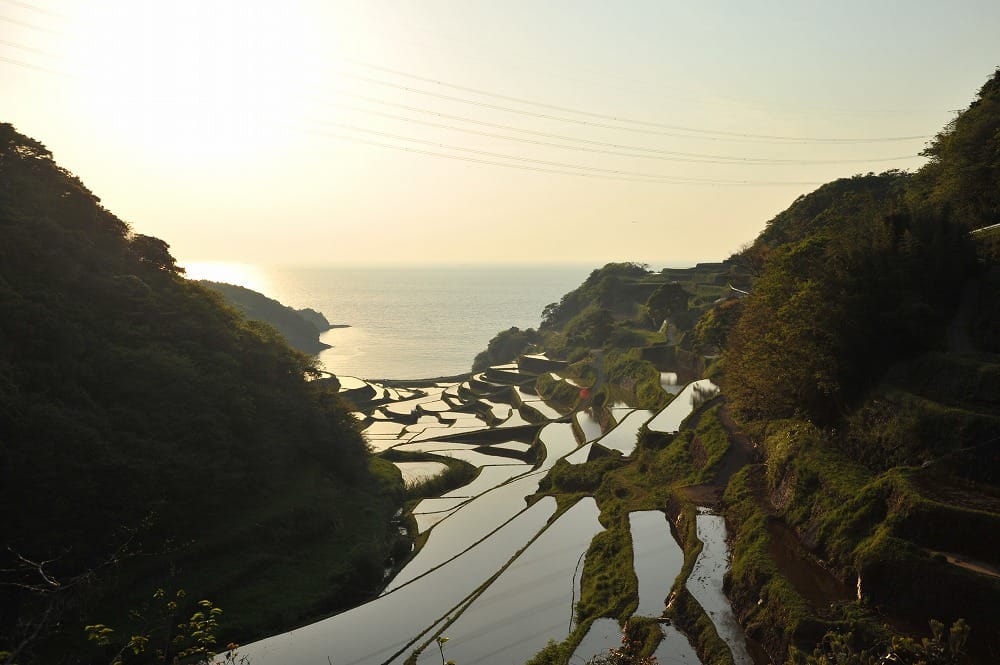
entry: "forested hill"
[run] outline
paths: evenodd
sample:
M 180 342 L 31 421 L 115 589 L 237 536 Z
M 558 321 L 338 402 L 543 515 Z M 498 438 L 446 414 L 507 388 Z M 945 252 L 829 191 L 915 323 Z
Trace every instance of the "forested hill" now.
M 733 404 L 746 420 L 801 415 L 820 423 L 830 423 L 855 407 L 892 364 L 931 351 L 1000 351 L 1000 326 L 996 298 L 996 245 L 986 236 L 970 236 L 969 231 L 999 222 L 1000 209 L 1000 70 L 984 85 L 975 101 L 935 137 L 924 152 L 931 160 L 914 174 L 893 171 L 836 180 L 799 199 L 769 222 L 753 244 L 733 259 L 756 276 L 752 291 L 730 336 L 724 362 Z
M 962 617 L 971 627 L 968 662 L 1000 663 L 1000 335 L 1000 244 L 991 232 L 969 233 L 1000 222 L 1000 69 L 984 85 L 975 100 L 926 147 L 929 162 L 915 173 L 863 174 L 831 183 L 798 200 L 768 223 L 754 243 L 733 259 L 755 275 L 749 294 L 727 318 L 724 351 L 715 371 L 731 410 L 766 455 L 766 465 L 749 468 L 731 482 L 726 496 L 736 533 L 732 595 L 746 625 L 779 654 L 795 646 L 811 651 L 821 634 L 811 613 L 788 609 L 803 602 L 768 555 L 759 525 L 787 524 L 845 582 L 853 581 L 878 618 L 854 617 L 837 630 L 854 635 L 825 642 L 812 662 L 832 662 L 863 648 L 884 653 L 891 647 L 877 626 L 888 619 L 896 629 L 919 634 L 933 618 L 949 624 Z M 943 649 L 936 662 L 961 662 Z
M 707 373 L 723 390 L 672 439 L 641 432 L 632 460 L 556 466 L 547 481 L 559 492 L 591 491 L 606 512 L 615 501 L 655 492 L 671 493 L 665 510 L 707 501 L 725 514 L 732 548 L 726 589 L 741 624 L 776 663 L 802 665 L 885 663 L 943 665 L 1000 663 L 1000 231 L 1000 80 L 997 69 L 970 104 L 926 146 L 927 164 L 914 173 L 894 171 L 841 178 L 801 197 L 767 223 L 755 241 L 723 263 L 655 273 L 637 264 L 607 264 L 546 310 L 539 330 L 509 329 L 498 334 L 476 361 L 476 368 L 509 361 L 519 353 L 542 351 L 569 364 L 561 373 L 575 384 L 540 377 L 535 387 L 545 397 L 579 409 L 585 387 L 597 412 L 609 403 L 657 410 L 670 400 L 661 372 L 693 378 Z M 672 618 L 695 635 L 704 663 L 732 663 L 730 655 L 711 654 L 697 621 L 676 610 Z
M 200 280 L 200 284 L 220 293 L 224 299 L 249 319 L 264 321 L 274 326 L 292 347 L 309 354 L 317 354 L 330 346 L 320 341 L 318 335 L 333 327 L 322 313 L 309 309 L 296 310 L 253 290 L 236 285 L 205 280 Z
M 372 460 L 351 416 L 326 381 L 316 380 L 311 358 L 289 348 L 269 326 L 245 320 L 214 293 L 184 278 L 162 240 L 138 234 L 107 210 L 79 180 L 57 165 L 45 146 L 0 123 L 0 521 L 3 525 L 0 553 L 0 651 L 15 652 L 17 663 L 109 661 L 84 640 L 85 623 L 116 625 L 121 640 L 132 628 L 128 614 L 146 605 L 156 588 L 187 589 L 187 605 L 206 597 L 227 609 L 222 638 L 246 639 L 358 601 L 380 581 L 388 527 L 401 485 L 397 474 Z

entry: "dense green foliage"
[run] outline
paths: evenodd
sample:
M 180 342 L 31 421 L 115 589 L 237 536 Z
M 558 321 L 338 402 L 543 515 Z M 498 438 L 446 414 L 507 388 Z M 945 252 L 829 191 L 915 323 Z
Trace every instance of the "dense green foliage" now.
M 691 296 L 681 285 L 675 282 L 669 282 L 661 285 L 649 296 L 645 303 L 645 307 L 653 325 L 656 326 L 668 319 L 686 318 L 688 311 L 688 302 Z
M 901 187 L 909 177 L 893 172 L 838 181 L 835 196 L 822 190 L 801 199 L 774 220 L 758 242 L 762 245 L 778 231 L 789 240 L 773 248 L 731 334 L 725 358 L 728 379 L 724 386 L 738 414 L 745 419 L 782 418 L 798 414 L 821 423 L 839 417 L 891 363 L 921 351 L 942 346 L 944 326 L 953 314 L 954 295 L 975 267 L 974 253 L 963 230 L 939 218 L 905 212 Z M 816 214 L 816 224 L 800 224 L 804 209 Z
M 661 388 L 659 370 L 682 368 L 689 376 L 703 371 L 703 361 L 697 353 L 703 351 L 694 335 L 686 336 L 697 321 L 719 300 L 738 305 L 738 300 L 727 300 L 734 292 L 727 286 L 732 282 L 745 282 L 745 276 L 734 262 L 714 264 L 703 264 L 687 269 L 666 269 L 656 274 L 646 266 L 634 263 L 611 263 L 593 271 L 581 285 L 544 309 L 542 323 L 537 331 L 512 329 L 498 333 L 477 357 L 472 369 L 479 371 L 493 364 L 509 362 L 533 348 L 542 348 L 551 357 L 563 359 L 573 363 L 568 373 L 576 380 L 593 389 L 595 399 L 601 403 L 619 401 L 646 408 L 661 408 L 670 398 Z M 542 376 L 537 387 L 541 393 L 561 404 L 572 406 L 578 393 L 565 384 L 550 385 L 550 381 Z M 721 339 L 725 333 L 711 332 L 705 325 L 704 338 Z
M 911 192 L 914 207 L 928 207 L 936 214 L 970 229 L 975 229 L 1000 223 L 1000 69 L 997 69 L 989 80 L 982 86 L 976 99 L 938 134 L 922 154 L 930 158 L 930 162 L 917 173 L 918 186 Z
M 793 527 L 845 583 L 859 578 L 863 596 L 895 621 L 920 626 L 935 618 L 951 621 L 964 617 L 972 627 L 968 645 L 973 662 L 994 662 L 1000 652 L 996 607 L 1000 599 L 999 578 L 951 563 L 941 552 L 998 565 L 996 544 L 984 545 L 982 535 L 1000 530 L 1000 418 L 998 274 L 1000 270 L 987 233 L 970 236 L 967 231 L 998 222 L 1000 69 L 969 108 L 939 134 L 924 153 L 932 160 L 914 175 L 892 172 L 837 180 L 800 199 L 774 219 L 738 260 L 757 275 L 734 321 L 717 309 L 697 326 L 703 339 L 718 344 L 726 331 L 721 382 L 732 409 L 767 454 L 766 474 L 758 468 L 736 478 L 729 488 L 730 517 L 738 526 L 734 550 L 733 593 L 748 625 L 765 633 L 772 651 L 784 657 L 790 644 L 811 651 L 825 629 L 774 560 L 774 546 L 766 527 L 776 519 Z M 838 617 L 861 650 L 884 655 L 890 640 L 870 618 Z M 820 648 L 810 662 L 848 662 Z M 909 649 L 899 662 L 915 662 L 917 650 Z
M 633 263 L 610 263 L 599 269 L 593 270 L 580 287 L 564 295 L 560 302 L 547 305 L 542 314 L 542 329 L 555 329 L 563 326 L 589 308 L 608 309 L 627 316 L 633 315 L 636 310 L 636 303 L 644 302 L 656 285 L 650 286 L 643 280 L 649 273 L 646 266 Z
M 474 360 L 472 367 L 472 372 L 481 372 L 491 366 L 512 362 L 520 355 L 529 351 L 531 347 L 539 341 L 539 335 L 532 329 L 521 330 L 515 326 L 499 333 L 489 341 L 487 349 L 479 353 Z
M 853 411 L 890 366 L 921 354 L 947 349 L 969 351 L 961 335 L 945 336 L 964 289 L 994 293 L 988 271 L 984 270 L 966 230 L 980 226 L 994 213 L 1000 164 L 995 134 L 1000 124 L 1000 69 L 972 105 L 936 137 L 925 153 L 933 159 L 914 176 L 898 172 L 859 176 L 830 183 L 801 198 L 771 221 L 755 242 L 743 252 L 743 263 L 759 262 L 759 275 L 734 324 L 719 326 L 711 319 L 699 324 L 702 339 L 718 342 L 720 329 L 729 329 L 723 384 L 737 414 L 747 421 L 797 416 L 819 423 L 831 423 Z M 998 322 L 995 304 L 978 310 L 978 331 Z M 976 334 L 989 349 L 991 334 Z
M 296 310 L 255 291 L 237 285 L 201 280 L 199 283 L 221 294 L 229 304 L 243 314 L 247 319 L 263 321 L 275 327 L 291 346 L 307 354 L 316 354 L 330 346 L 319 341 L 318 335 L 332 327 L 322 314 L 310 309 Z
M 1000 261 L 997 230 L 984 228 L 1000 222 L 1000 69 L 971 104 L 927 147 L 928 165 L 913 174 L 894 171 L 840 179 L 802 197 L 768 223 L 758 238 L 724 265 L 653 274 L 634 264 L 608 264 L 545 311 L 540 333 L 545 351 L 574 362 L 569 371 L 597 392 L 596 407 L 613 400 L 654 408 L 666 400 L 656 384 L 657 369 L 697 373 L 710 366 L 731 412 L 757 445 L 752 453 L 714 408 L 695 416 L 672 438 L 645 432 L 632 458 L 602 457 L 580 465 L 557 463 L 541 486 L 564 501 L 588 492 L 597 498 L 607 530 L 590 548 L 579 620 L 627 614 L 632 581 L 618 570 L 628 546 L 621 522 L 628 509 L 655 507 L 676 512 L 675 523 L 687 550 L 698 547 L 683 526 L 692 501 L 705 501 L 728 484 L 723 503 L 733 539 L 733 562 L 726 586 L 741 622 L 776 662 L 843 663 L 996 662 L 1000 655 L 998 552 L 993 534 L 1000 530 Z M 704 613 L 683 589 L 676 589 L 670 616 L 697 642 L 700 656 L 715 663 L 730 658 Z M 678 337 L 657 329 L 664 318 L 680 327 Z M 934 618 L 954 625 L 949 634 Z
M 379 582 L 390 516 L 402 490 L 400 479 L 371 458 L 353 420 L 327 381 L 318 380 L 310 358 L 289 348 L 271 326 L 249 321 L 222 304 L 220 296 L 184 279 L 162 240 L 135 234 L 74 177 L 56 164 L 46 148 L 2 123 L 0 131 L 0 503 L 4 547 L 0 555 L 0 650 L 21 651 L 17 662 L 85 662 L 83 623 L 128 624 L 127 611 L 158 586 L 184 587 L 196 598 L 210 597 L 226 608 L 229 630 L 222 639 L 243 639 L 361 599 Z M 269 597 L 278 585 L 286 593 Z

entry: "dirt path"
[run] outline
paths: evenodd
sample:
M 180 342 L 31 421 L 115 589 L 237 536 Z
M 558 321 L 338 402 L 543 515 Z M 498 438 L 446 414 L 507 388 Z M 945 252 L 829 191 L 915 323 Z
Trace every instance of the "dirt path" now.
M 740 431 L 729 415 L 727 405 L 723 404 L 719 411 L 719 418 L 728 433 L 730 444 L 729 448 L 718 465 L 715 476 L 712 482 L 684 487 L 680 489 L 688 500 L 698 505 L 710 507 L 716 507 L 720 502 L 725 489 L 731 477 L 738 471 L 748 465 L 759 461 L 758 452 L 751 443 L 746 435 Z

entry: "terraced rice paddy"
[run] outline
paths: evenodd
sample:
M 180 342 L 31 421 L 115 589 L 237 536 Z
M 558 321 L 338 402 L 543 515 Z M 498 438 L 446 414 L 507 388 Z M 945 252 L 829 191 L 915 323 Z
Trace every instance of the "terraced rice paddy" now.
M 605 432 L 597 415 L 584 411 L 571 414 L 582 437 L 579 442 L 571 419 L 520 384 L 500 381 L 520 381 L 531 374 L 515 366 L 500 366 L 467 381 L 430 387 L 390 387 L 349 379 L 352 394 L 371 398 L 355 413 L 371 446 L 378 451 L 392 450 L 429 455 L 428 461 L 396 463 L 410 481 L 442 471 L 445 467 L 433 457 L 460 459 L 480 468 L 476 476 L 464 486 L 419 502 L 411 511 L 423 545 L 392 578 L 379 598 L 335 617 L 240 648 L 257 665 L 313 665 L 330 659 L 339 664 L 398 664 L 423 647 L 418 663 L 435 663 L 441 658 L 434 637 L 446 633 L 445 658 L 464 664 L 527 661 L 550 640 L 563 641 L 573 630 L 573 603 L 580 598 L 580 565 L 593 536 L 601 530 L 595 499 L 586 496 L 553 521 L 557 503 L 549 496 L 529 502 L 548 470 L 560 459 L 583 464 L 595 444 L 630 456 L 642 427 L 651 421 L 684 419 L 696 401 L 683 392 L 660 414 L 616 404 L 611 411 L 618 424 Z M 660 616 L 683 559 L 662 512 L 641 512 L 630 515 L 635 570 L 639 584 L 639 616 Z M 718 533 L 706 532 L 705 550 L 687 587 L 702 589 L 705 607 L 714 621 L 721 616 L 724 598 L 714 585 L 726 567 L 720 558 Z M 571 661 L 575 663 L 621 643 L 616 621 L 602 620 L 595 623 Z M 671 626 L 663 626 L 664 638 L 656 654 L 661 662 L 698 664 L 687 638 Z M 542 357 L 535 357 L 540 373 L 553 371 Z M 698 516 L 698 534 L 702 537 L 702 515 Z
M 648 424 L 649 430 L 666 433 L 676 433 L 680 428 L 682 423 L 698 404 L 718 394 L 719 388 L 707 378 L 689 384 L 658 414 Z
M 640 429 L 653 416 L 653 412 L 645 410 L 630 411 L 611 431 L 597 441 L 598 445 L 611 450 L 619 451 L 625 456 L 630 456 L 636 447 Z

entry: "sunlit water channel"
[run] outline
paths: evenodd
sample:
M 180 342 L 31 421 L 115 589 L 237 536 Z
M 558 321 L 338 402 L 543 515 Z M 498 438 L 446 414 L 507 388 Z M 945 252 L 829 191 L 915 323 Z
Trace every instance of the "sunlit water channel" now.
M 598 444 L 610 450 L 617 450 L 625 456 L 630 456 L 637 446 L 638 435 L 641 428 L 652 417 L 653 412 L 645 410 L 634 410 L 625 415 L 615 428 L 610 431 L 602 438 L 597 441 Z
M 697 538 L 703 543 L 703 548 L 687 581 L 687 588 L 693 597 L 699 602 L 711 619 L 719 635 L 731 649 L 735 665 L 755 665 L 747 648 L 745 635 L 734 615 L 730 603 L 723 590 L 723 578 L 729 566 L 726 527 L 723 517 L 712 513 L 706 509 L 700 509 L 696 519 Z
M 573 607 L 580 594 L 578 566 L 594 535 L 603 529 L 598 520 L 599 511 L 593 498 L 587 497 L 580 500 L 539 536 L 453 624 L 445 628 L 444 633 L 449 639 L 444 648 L 445 658 L 466 665 L 497 663 L 525 663 L 551 639 L 561 641 L 567 637 L 572 628 Z M 423 665 L 440 662 L 440 654 L 434 645 L 423 652 L 417 663 Z
M 241 655 L 247 656 L 254 665 L 321 665 L 331 659 L 338 665 L 376 665 L 380 663 L 401 663 L 430 628 L 467 600 L 472 592 L 492 576 L 537 534 L 555 511 L 555 499 L 543 498 L 465 554 L 414 582 L 361 606 L 319 622 L 239 648 Z
M 685 418 L 687 418 L 698 404 L 718 394 L 719 388 L 708 379 L 702 379 L 688 384 L 667 406 L 648 423 L 648 428 L 655 432 L 673 433 L 678 431 Z
M 683 551 L 672 535 L 669 524 L 664 513 L 657 511 L 638 511 L 629 514 L 630 531 L 633 548 L 633 565 L 638 583 L 639 605 L 634 615 L 648 617 L 658 617 L 663 614 L 667 597 L 683 565 L 684 559 Z
M 380 388 L 378 394 L 402 399 L 369 412 L 367 436 L 374 447 L 428 452 L 463 459 L 481 468 L 476 479 L 440 498 L 425 499 L 413 510 L 419 533 L 429 531 L 426 542 L 374 601 L 323 621 L 241 648 L 254 664 L 320 665 L 328 658 L 339 665 L 355 663 L 401 663 L 413 650 L 429 643 L 419 662 L 434 663 L 442 656 L 431 639 L 441 629 L 449 638 L 446 656 L 462 663 L 525 662 L 550 640 L 563 640 L 573 628 L 573 603 L 579 599 L 579 565 L 593 535 L 601 530 L 593 497 L 584 498 L 547 528 L 545 523 L 555 511 L 555 501 L 547 496 L 528 508 L 526 498 L 535 493 L 544 474 L 563 456 L 582 463 L 592 444 L 579 448 L 571 423 L 555 421 L 534 430 L 545 453 L 537 469 L 510 457 L 489 455 L 490 446 L 434 439 L 441 435 L 487 428 L 455 395 L 457 383 L 430 389 L 428 395 Z M 662 512 L 650 511 L 630 514 L 635 569 L 639 584 L 639 616 L 659 616 L 684 557 Z M 689 585 L 728 642 L 743 635 L 733 618 L 730 632 L 719 619 L 730 606 L 721 592 L 721 577 L 725 570 L 725 533 L 699 515 L 698 532 L 706 544 Z M 660 418 L 673 405 L 672 418 L 684 419 L 703 396 L 684 397 L 691 384 L 660 415 L 620 406 L 614 412 L 621 422 L 599 442 L 627 455 L 633 451 L 639 430 L 651 418 Z M 663 626 L 664 638 L 656 653 L 661 662 L 699 663 L 685 636 L 670 626 Z M 611 636 L 604 622 L 598 622 L 579 654 L 620 644 L 617 623 Z M 584 416 L 582 426 L 588 439 L 600 434 L 599 423 Z M 492 447 L 526 452 L 528 443 L 502 440 Z M 421 463 L 414 470 L 440 469 L 437 463 Z M 532 406 L 545 403 L 523 391 Z M 737 665 L 749 665 L 734 647 Z M 399 428 L 398 418 L 419 422 Z M 514 409 L 508 422 L 523 422 Z M 701 598 L 694 588 L 705 587 Z

